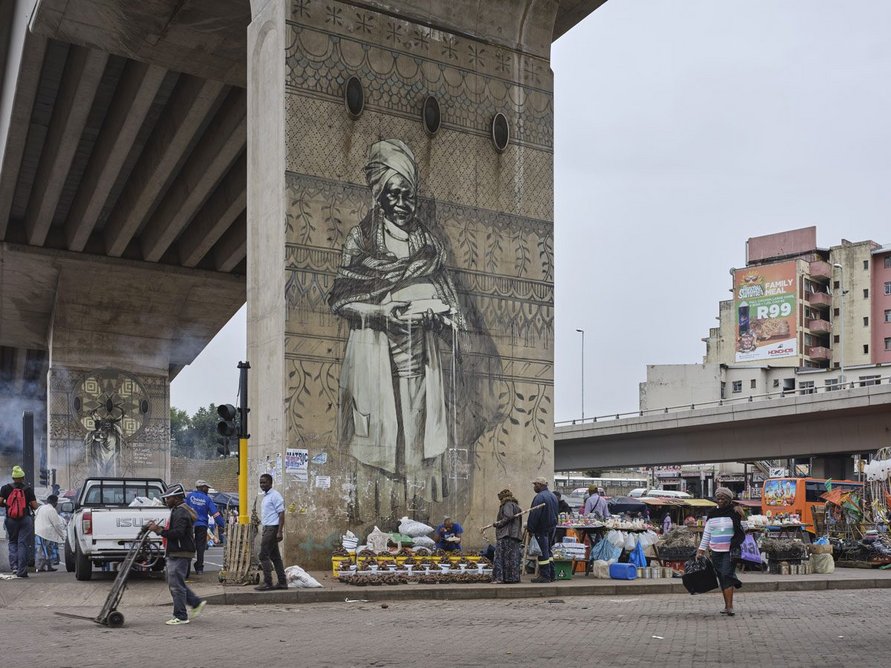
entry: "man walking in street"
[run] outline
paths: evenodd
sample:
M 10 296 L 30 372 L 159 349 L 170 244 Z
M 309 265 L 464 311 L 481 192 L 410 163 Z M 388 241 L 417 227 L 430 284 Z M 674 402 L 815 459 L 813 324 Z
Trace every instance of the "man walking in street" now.
M 195 511 L 196 517 L 194 524 L 194 533 L 196 550 L 195 571 L 196 575 L 202 575 L 204 571 L 204 556 L 207 548 L 209 519 L 213 518 L 222 531 L 224 524 L 222 516 L 214 502 L 208 494 L 211 485 L 206 481 L 199 479 L 196 483 L 196 489 L 187 495 L 185 501 L 190 508 Z
M 533 534 L 541 550 L 541 554 L 538 558 L 539 575 L 530 581 L 534 583 L 545 583 L 554 582 L 556 578 L 551 551 L 558 519 L 558 500 L 548 488 L 548 480 L 542 476 L 531 482 L 536 493 L 531 505 L 534 509 L 529 514 L 527 522 L 527 530 Z M 543 504 L 543 509 L 534 507 Z
M 195 517 L 194 511 L 185 504 L 185 492 L 181 484 L 173 484 L 161 497 L 171 510 L 166 529 L 153 522 L 148 524 L 148 529 L 162 536 L 166 543 L 166 565 L 168 586 L 173 600 L 173 617 L 165 622 L 168 625 L 186 624 L 200 615 L 206 605 L 206 601 L 202 600 L 187 586 L 185 581 L 195 549 L 193 524 Z M 187 605 L 192 609 L 187 611 Z
M 6 515 L 4 523 L 8 538 L 8 557 L 11 571 L 20 578 L 27 578 L 30 551 L 33 540 L 33 511 L 37 509 L 38 505 L 34 492 L 25 482 L 25 471 L 17 465 L 12 468 L 12 483 L 3 486 L 0 490 L 0 506 L 6 506 Z
M 287 581 L 278 543 L 283 540 L 284 520 L 284 500 L 280 493 L 273 489 L 273 477 L 269 474 L 262 474 L 259 483 L 263 495 L 261 505 L 260 519 L 262 526 L 259 560 L 264 574 L 264 582 L 255 588 L 258 591 L 267 591 L 275 589 L 287 589 Z M 273 566 L 278 580 L 278 585 L 273 585 L 272 574 Z

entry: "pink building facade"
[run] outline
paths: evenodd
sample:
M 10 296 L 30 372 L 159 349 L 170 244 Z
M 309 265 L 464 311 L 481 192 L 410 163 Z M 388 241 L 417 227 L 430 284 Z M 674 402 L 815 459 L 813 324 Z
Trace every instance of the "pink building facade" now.
M 871 320 L 873 324 L 871 348 L 873 352 L 873 363 L 891 363 L 891 246 L 884 246 L 873 251 L 872 258 L 872 283 L 871 287 L 872 303 L 872 313 Z

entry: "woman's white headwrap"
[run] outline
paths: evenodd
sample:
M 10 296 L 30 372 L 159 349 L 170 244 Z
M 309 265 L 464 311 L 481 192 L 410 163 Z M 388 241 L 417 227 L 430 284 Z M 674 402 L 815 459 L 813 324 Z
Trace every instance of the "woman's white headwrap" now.
M 376 202 L 389 180 L 398 174 L 405 178 L 416 193 L 418 186 L 418 170 L 413 153 L 405 143 L 396 139 L 389 139 L 373 143 L 369 149 L 368 160 L 364 169 L 366 179 Z

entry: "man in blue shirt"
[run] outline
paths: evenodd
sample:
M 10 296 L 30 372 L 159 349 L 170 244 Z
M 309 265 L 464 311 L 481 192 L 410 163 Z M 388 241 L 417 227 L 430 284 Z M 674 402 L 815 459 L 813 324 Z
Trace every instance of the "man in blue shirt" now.
M 213 518 L 221 529 L 224 525 L 224 521 L 214 502 L 208 495 L 210 484 L 203 480 L 198 480 L 194 491 L 189 492 L 185 499 L 185 503 L 196 512 L 196 517 L 194 524 L 194 534 L 196 550 L 195 572 L 199 575 L 203 574 L 204 568 L 204 555 L 207 547 L 208 529 L 209 518 Z
M 261 505 L 260 520 L 262 525 L 261 542 L 259 559 L 264 575 L 264 582 L 254 589 L 260 591 L 266 591 L 276 589 L 287 589 L 287 581 L 278 544 L 283 540 L 284 518 L 284 500 L 280 493 L 272 489 L 273 479 L 270 474 L 264 474 L 260 476 L 259 485 L 263 495 Z M 272 570 L 274 566 L 279 583 L 274 587 L 272 577 Z
M 460 524 L 453 522 L 451 518 L 447 516 L 443 518 L 443 523 L 436 528 L 434 538 L 437 548 L 447 551 L 461 551 L 461 538 L 463 533 L 463 529 Z

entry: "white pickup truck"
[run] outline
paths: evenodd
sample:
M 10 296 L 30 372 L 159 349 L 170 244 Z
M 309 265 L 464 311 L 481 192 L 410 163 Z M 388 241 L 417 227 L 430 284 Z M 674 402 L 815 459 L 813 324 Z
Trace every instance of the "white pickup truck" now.
M 153 520 L 161 524 L 167 521 L 171 510 L 163 506 L 131 507 L 130 503 L 138 497 L 157 499 L 164 493 L 165 485 L 161 479 L 111 478 L 90 478 L 85 481 L 75 505 L 74 515 L 68 525 L 67 540 L 65 546 L 65 564 L 68 572 L 74 572 L 77 580 L 91 580 L 93 567 L 123 560 L 142 526 Z M 148 541 L 146 554 L 137 562 L 141 569 L 162 570 L 164 566 L 162 538 L 154 534 Z

